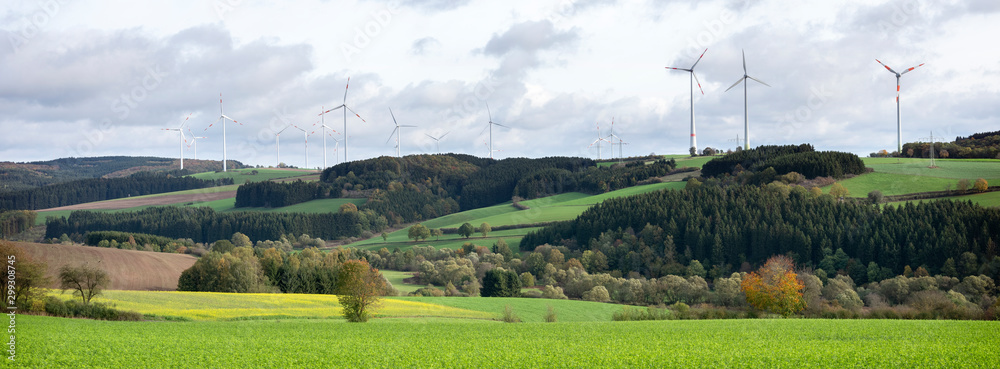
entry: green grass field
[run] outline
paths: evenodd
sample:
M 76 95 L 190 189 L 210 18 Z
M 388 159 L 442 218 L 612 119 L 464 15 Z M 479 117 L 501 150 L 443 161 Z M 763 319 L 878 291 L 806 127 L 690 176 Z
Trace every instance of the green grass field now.
M 969 321 L 825 320 L 785 319 L 634 322 L 579 322 L 510 324 L 488 321 L 448 321 L 434 318 L 412 319 L 378 319 L 362 324 L 347 323 L 342 320 L 298 320 L 215 322 L 111 322 L 21 315 L 17 321 L 17 366 L 42 368 L 169 367 L 227 368 L 240 367 L 348 367 L 352 368 L 475 367 L 534 368 L 567 367 L 631 368 L 642 367 L 714 368 L 734 367 L 747 368 L 861 367 L 984 368 L 1000 366 L 995 344 L 1000 340 L 998 322 Z
M 990 192 L 986 193 L 949 197 L 945 199 L 956 201 L 970 201 L 984 207 L 1000 207 L 1000 192 Z M 941 199 L 931 199 L 927 200 L 914 200 L 898 202 L 892 204 L 913 203 L 918 203 L 926 201 L 937 201 Z
M 420 288 L 424 287 L 424 286 L 412 284 L 408 284 L 403 282 L 404 279 L 412 277 L 414 273 L 412 272 L 395 271 L 387 270 L 380 270 L 384 277 L 399 291 L 403 293 L 409 293 L 415 291 Z
M 929 177 L 934 177 L 958 179 L 969 179 L 973 180 L 978 178 L 993 179 L 1000 179 L 1000 160 L 986 159 L 939 159 L 935 161 L 936 168 L 930 168 L 930 159 L 905 159 L 885 158 L 864 158 L 865 165 L 872 168 L 877 172 Z
M 248 168 L 244 169 L 232 170 L 225 172 L 203 172 L 191 176 L 199 179 L 214 179 L 231 178 L 234 180 L 234 184 L 239 185 L 251 181 L 256 182 L 275 179 L 315 175 L 317 172 L 313 170 L 291 170 L 260 168 Z M 254 169 L 258 172 L 256 175 L 249 175 Z

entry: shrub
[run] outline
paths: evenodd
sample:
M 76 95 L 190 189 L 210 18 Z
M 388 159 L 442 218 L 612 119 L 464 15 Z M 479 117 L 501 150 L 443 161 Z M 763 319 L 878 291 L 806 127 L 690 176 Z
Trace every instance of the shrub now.
M 611 300 L 607 289 L 603 286 L 595 286 L 590 290 L 583 293 L 582 298 L 588 301 L 604 302 L 608 302 Z
M 436 297 L 443 297 L 446 293 L 437 288 L 430 286 L 427 287 L 423 287 L 416 290 L 410 293 L 411 296 Z
M 567 299 L 567 296 L 563 292 L 563 287 L 554 287 L 551 285 L 546 285 L 542 292 L 542 298 L 551 299 Z
M 46 313 L 53 316 L 76 318 L 85 318 L 101 320 L 120 321 L 139 321 L 143 320 L 143 315 L 139 313 L 130 311 L 123 311 L 112 308 L 100 303 L 82 303 L 75 301 L 64 301 L 55 297 L 50 296 L 45 299 L 44 309 Z
M 554 309 L 551 305 L 547 305 L 547 311 L 545 317 L 545 322 L 553 323 L 557 321 L 557 315 Z
M 514 313 L 512 308 L 509 304 L 504 306 L 504 311 L 501 317 L 501 321 L 508 323 L 520 323 L 521 321 L 519 317 Z
M 690 306 L 682 302 L 678 302 L 670 306 L 676 312 L 679 319 L 685 319 L 689 318 Z

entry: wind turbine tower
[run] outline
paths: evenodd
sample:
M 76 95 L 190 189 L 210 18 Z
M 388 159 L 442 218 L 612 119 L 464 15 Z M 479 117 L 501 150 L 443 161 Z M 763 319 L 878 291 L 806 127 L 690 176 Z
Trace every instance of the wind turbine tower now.
M 597 139 L 591 143 L 588 147 L 588 149 L 596 144 L 598 149 L 598 160 L 602 160 L 602 146 L 601 142 L 603 141 L 611 143 L 607 140 L 601 136 L 600 127 L 599 128 L 599 123 L 597 123 Z M 612 150 L 612 156 L 613 154 L 613 148 Z
M 326 135 L 329 135 L 329 133 L 325 131 L 328 129 L 331 131 L 338 132 L 325 124 L 325 114 L 331 110 L 322 111 L 324 108 L 321 107 L 322 112 L 318 115 L 321 116 L 321 127 L 324 133 L 323 138 L 323 167 L 327 169 L 327 150 Z M 339 144 L 339 140 L 335 139 Z
M 748 79 L 755 81 L 769 87 L 772 87 L 759 79 L 748 76 L 745 59 L 745 50 L 743 53 L 743 64 L 744 76 L 726 90 L 728 91 L 742 82 L 744 86 L 745 130 L 744 135 L 744 149 L 749 150 L 749 131 L 748 114 L 747 91 Z
M 347 82 L 345 86 L 345 92 L 342 104 L 341 105 L 328 110 L 324 111 L 321 115 L 343 108 L 346 109 L 343 111 L 344 117 L 343 139 L 345 146 L 345 157 L 344 162 L 348 162 L 348 148 L 347 121 L 347 117 L 346 113 L 349 111 L 357 116 L 362 122 L 366 122 L 363 118 L 346 105 L 346 99 L 349 86 L 350 77 Z
M 303 169 L 308 169 L 308 137 L 309 133 L 305 130 L 297 126 L 293 125 L 291 126 L 303 132 L 304 136 L 304 164 Z
M 682 68 L 666 67 L 667 69 L 678 70 L 689 72 L 690 76 L 690 112 L 691 116 L 690 131 L 690 146 L 696 154 L 697 152 L 697 145 L 693 101 L 694 97 L 693 92 L 693 88 L 696 81 L 700 91 L 704 96 L 704 92 L 695 74 L 694 69 L 707 51 L 707 47 L 691 67 L 686 69 Z
M 205 139 L 208 137 L 200 136 L 202 137 L 194 136 L 194 135 L 192 131 L 188 128 L 189 133 L 192 137 L 192 141 L 191 145 L 188 145 L 188 148 L 192 148 L 193 145 L 194 155 L 193 159 L 197 161 L 197 139 Z
M 387 144 L 392 138 L 393 134 L 397 135 L 396 136 L 396 156 L 400 158 L 400 148 L 401 144 L 399 135 L 402 127 L 418 127 L 413 125 L 399 125 L 396 121 L 392 112 L 391 108 L 389 108 L 390 113 L 392 117 L 395 127 L 393 131 L 390 135 L 386 142 Z
M 224 114 L 222 95 L 220 92 L 220 117 L 213 123 L 208 126 L 205 130 L 206 131 L 210 128 L 216 123 L 222 120 L 223 134 L 223 172 L 227 172 L 227 161 L 226 138 L 226 120 L 229 120 L 242 126 L 242 124 Z
M 292 126 L 290 125 L 289 125 L 275 133 L 276 145 L 276 163 L 275 168 L 278 168 L 280 165 L 280 141 L 279 143 L 280 134 Z
M 190 117 L 190 113 L 189 116 L 185 118 L 180 125 L 176 128 L 166 128 L 161 130 L 173 131 L 177 131 L 179 134 L 179 154 L 180 162 L 179 166 L 182 171 L 184 168 L 184 162 L 183 149 L 186 142 L 185 137 L 183 133 L 183 128 L 186 123 Z
M 909 68 L 901 72 L 897 72 L 888 66 L 877 59 L 875 60 L 889 71 L 895 75 L 897 83 L 897 94 L 896 98 L 897 108 L 897 153 L 902 154 L 901 150 L 902 146 L 901 139 L 901 130 L 900 107 L 900 80 L 901 76 L 919 67 L 924 65 L 926 63 L 922 63 L 914 67 Z
M 488 111 L 488 115 L 489 119 L 486 129 L 489 129 L 489 142 L 488 146 L 490 153 L 490 158 L 493 159 L 493 153 L 500 150 L 494 150 L 492 143 L 492 127 L 495 125 L 502 127 L 511 128 L 499 123 L 493 122 L 491 112 L 487 101 L 486 106 Z

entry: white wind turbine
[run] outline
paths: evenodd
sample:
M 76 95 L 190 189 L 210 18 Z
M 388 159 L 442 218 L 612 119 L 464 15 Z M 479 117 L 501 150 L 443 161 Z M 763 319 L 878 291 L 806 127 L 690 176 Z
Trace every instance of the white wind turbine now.
M 193 145 L 194 155 L 193 159 L 197 161 L 197 140 L 200 139 L 205 139 L 208 137 L 200 136 L 194 136 L 193 132 L 192 132 L 189 127 L 188 130 L 192 137 L 192 143 L 187 147 L 191 149 Z
M 922 63 L 914 67 L 909 68 L 901 72 L 897 72 L 877 59 L 875 60 L 884 67 L 895 75 L 897 83 L 897 94 L 896 98 L 897 108 L 897 152 L 902 156 L 901 147 L 902 149 L 901 138 L 901 130 L 900 107 L 899 99 L 900 97 L 900 80 L 901 76 L 919 67 L 924 65 L 926 63 Z
M 614 142 L 616 139 L 620 142 L 616 145 L 619 145 L 619 160 L 623 159 L 622 151 L 623 153 L 622 146 L 628 143 L 614 133 L 614 116 L 612 120 L 610 134 L 606 136 L 607 140 L 611 145 L 612 154 L 613 156 L 613 148 L 615 144 Z
M 325 111 L 320 114 L 322 115 L 343 108 L 344 108 L 344 127 L 343 131 L 345 148 L 345 162 L 349 161 L 348 160 L 348 156 L 347 125 L 346 120 L 347 118 L 346 113 L 348 110 L 355 114 L 356 116 L 364 122 L 366 122 L 363 118 L 346 105 L 346 100 L 349 84 L 350 78 L 348 78 L 347 86 L 346 84 L 345 88 L 345 92 L 343 102 L 341 105 Z
M 289 124 L 285 127 L 279 131 L 275 133 L 276 145 L 276 163 L 275 168 L 281 167 L 280 166 L 280 140 L 279 142 L 280 134 L 282 133 L 289 128 L 293 126 Z
M 489 142 L 488 146 L 490 153 L 490 158 L 493 159 L 493 153 L 502 150 L 494 150 L 492 143 L 492 128 L 494 125 L 507 128 L 511 128 L 509 127 L 492 121 L 492 116 L 487 101 L 486 105 L 488 112 L 489 119 L 487 127 L 483 130 L 489 129 Z
M 682 68 L 666 67 L 667 69 L 678 70 L 689 72 L 691 81 L 690 82 L 690 111 L 691 115 L 690 134 L 690 147 L 693 148 L 695 153 L 697 153 L 697 144 L 696 137 L 695 120 L 693 102 L 693 91 L 694 83 L 697 82 L 699 89 L 704 96 L 704 92 L 695 74 L 694 69 L 707 51 L 707 47 L 693 65 L 687 69 Z
M 599 121 L 597 124 L 597 139 L 591 143 L 588 147 L 588 149 L 596 144 L 598 149 L 598 160 L 602 160 L 602 152 L 601 150 L 602 146 L 601 141 L 612 143 L 611 142 L 601 136 L 600 128 L 599 125 Z M 612 156 L 613 154 L 613 148 L 612 150 Z
M 387 143 L 392 140 L 393 133 L 396 135 L 396 146 L 395 144 L 396 152 L 396 156 L 400 158 L 400 148 L 401 144 L 399 136 L 402 127 L 418 127 L 413 125 L 399 125 L 396 121 L 392 112 L 391 108 L 389 108 L 390 113 L 392 117 L 395 127 L 393 131 L 390 135 L 386 142 Z M 346 145 L 345 148 L 346 150 Z
M 223 132 L 223 172 L 227 172 L 227 160 L 226 137 L 226 120 L 230 120 L 234 123 L 241 125 L 242 124 L 224 114 L 223 105 L 222 95 L 220 92 L 220 117 L 213 123 L 208 126 L 205 130 L 206 131 L 210 128 L 216 123 L 222 120 Z
M 186 142 L 185 137 L 183 133 L 183 128 L 186 123 L 192 114 L 188 114 L 190 115 L 184 119 L 180 125 L 176 128 L 172 128 L 160 129 L 162 130 L 173 131 L 177 131 L 179 135 L 179 147 L 180 169 L 183 170 L 184 168 L 184 163 L 183 148 Z
M 450 131 L 440 135 L 442 136 L 435 137 L 425 133 L 426 136 L 430 138 L 436 142 L 436 147 L 439 154 L 440 152 L 440 140 L 444 138 L 446 135 L 450 133 Z
M 303 132 L 304 142 L 304 164 L 303 169 L 308 169 L 308 137 L 310 134 L 305 130 L 295 125 L 291 126 Z
M 321 117 L 321 121 L 319 122 L 324 133 L 323 140 L 323 167 L 327 168 L 327 150 L 326 136 L 330 134 L 327 132 L 327 129 L 334 132 L 339 134 L 340 133 L 325 124 L 325 114 L 331 111 L 337 109 L 326 110 L 322 110 L 326 108 L 320 107 L 322 112 L 318 115 Z M 340 140 L 335 138 L 338 144 Z M 345 125 L 346 128 L 346 122 Z
M 749 149 L 749 130 L 748 115 L 747 92 L 747 82 L 744 82 L 748 79 L 753 80 L 766 86 L 771 87 L 771 86 L 760 80 L 756 78 L 749 76 L 747 72 L 745 58 L 745 50 L 743 53 L 743 66 L 744 72 L 744 76 L 726 90 L 728 91 L 740 83 L 744 83 L 744 100 L 745 116 L 744 149 Z

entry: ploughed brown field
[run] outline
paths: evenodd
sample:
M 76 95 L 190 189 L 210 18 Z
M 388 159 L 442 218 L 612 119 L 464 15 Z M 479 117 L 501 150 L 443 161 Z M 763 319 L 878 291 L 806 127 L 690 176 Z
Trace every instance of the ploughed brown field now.
M 121 290 L 176 290 L 178 279 L 181 273 L 193 265 L 197 259 L 192 255 L 115 249 L 86 246 L 15 242 L 15 244 L 27 251 L 35 261 L 40 261 L 47 264 L 49 276 L 53 282 L 51 287 L 58 288 L 58 269 L 65 264 L 75 265 L 85 263 L 98 265 L 108 273 L 111 283 L 108 289 Z

